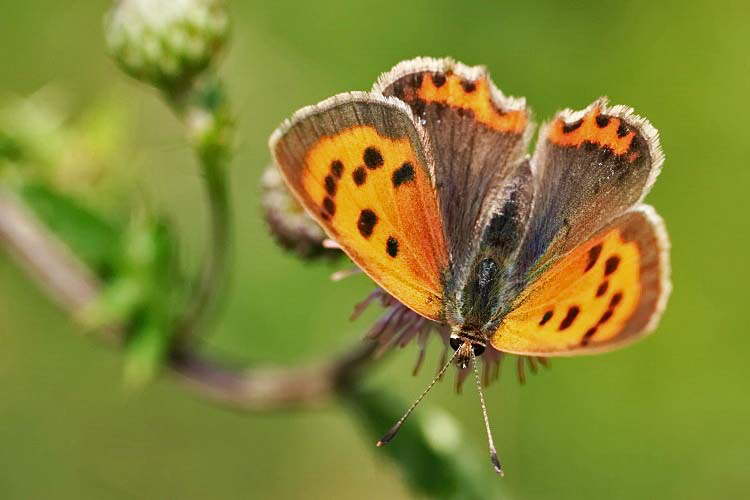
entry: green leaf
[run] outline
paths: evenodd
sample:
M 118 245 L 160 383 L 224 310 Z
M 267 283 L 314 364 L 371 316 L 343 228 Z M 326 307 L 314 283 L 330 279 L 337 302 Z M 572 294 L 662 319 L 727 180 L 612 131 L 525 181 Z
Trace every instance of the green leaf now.
M 124 371 L 124 381 L 127 388 L 132 389 L 139 389 L 149 383 L 158 375 L 169 347 L 170 333 L 162 326 L 147 324 L 132 332 L 129 336 L 125 352 Z
M 181 295 L 183 287 L 177 268 L 176 243 L 170 227 L 165 220 L 141 211 L 135 214 L 123 241 L 122 260 L 117 282 L 111 288 L 120 291 L 119 283 L 137 284 L 140 302 L 130 311 L 129 328 L 126 335 L 124 376 L 126 385 L 131 388 L 140 388 L 155 378 L 158 374 L 174 339 L 176 304 Z
M 21 187 L 20 194 L 27 205 L 43 223 L 71 248 L 71 250 L 102 278 L 107 278 L 112 274 L 118 250 L 119 236 L 118 228 L 72 198 L 57 192 L 45 185 L 37 183 L 29 183 Z

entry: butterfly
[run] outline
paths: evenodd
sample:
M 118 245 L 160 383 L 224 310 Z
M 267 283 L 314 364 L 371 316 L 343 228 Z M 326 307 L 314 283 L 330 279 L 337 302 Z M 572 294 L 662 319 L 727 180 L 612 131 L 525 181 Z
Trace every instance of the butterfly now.
M 540 357 L 590 354 L 616 349 L 643 337 L 656 327 L 669 296 L 669 241 L 662 218 L 642 201 L 662 168 L 663 157 L 656 129 L 626 106 L 612 106 L 602 97 L 581 111 L 563 110 L 541 127 L 533 156 L 526 153 L 534 128 L 524 99 L 507 97 L 494 85 L 484 66 L 469 67 L 450 59 L 418 58 L 400 63 L 379 78 L 370 92 L 345 92 L 298 111 L 272 134 L 269 147 L 286 183 L 307 211 L 362 270 L 387 292 L 421 316 L 449 326 L 454 354 L 440 373 L 453 363 L 464 369 L 472 363 L 489 345 L 503 352 Z M 497 471 L 502 472 L 489 427 L 483 393 L 478 382 L 492 461 Z M 389 442 L 431 385 L 379 443 Z

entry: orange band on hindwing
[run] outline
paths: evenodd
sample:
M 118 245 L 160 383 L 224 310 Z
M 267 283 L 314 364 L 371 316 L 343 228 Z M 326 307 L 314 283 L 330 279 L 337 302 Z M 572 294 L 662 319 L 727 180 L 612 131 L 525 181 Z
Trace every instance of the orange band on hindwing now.
M 624 155 L 630 151 L 632 142 L 637 133 L 619 118 L 602 114 L 599 106 L 595 106 L 581 118 L 571 123 L 566 123 L 563 118 L 557 118 L 551 124 L 548 137 L 552 143 L 562 146 L 578 147 L 586 143 L 592 143 L 604 148 L 609 148 L 617 155 Z M 630 163 L 637 158 L 638 152 L 632 152 L 627 158 Z
M 618 227 L 583 245 L 556 263 L 519 297 L 516 307 L 505 319 L 501 333 L 492 341 L 495 346 L 511 352 L 563 353 L 613 341 L 622 331 L 635 312 L 641 299 L 643 285 L 641 281 L 642 258 L 641 249 L 636 241 L 629 241 Z

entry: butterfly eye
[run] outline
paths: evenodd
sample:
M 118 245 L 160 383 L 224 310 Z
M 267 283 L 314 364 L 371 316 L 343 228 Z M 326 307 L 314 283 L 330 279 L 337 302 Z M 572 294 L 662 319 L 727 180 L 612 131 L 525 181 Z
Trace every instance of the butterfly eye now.
M 485 346 L 480 344 L 474 343 L 472 346 L 473 353 L 476 357 L 480 356 L 484 353 L 485 349 Z
M 456 352 L 463 343 L 463 341 L 458 337 L 450 337 L 449 342 L 449 343 L 451 347 Z

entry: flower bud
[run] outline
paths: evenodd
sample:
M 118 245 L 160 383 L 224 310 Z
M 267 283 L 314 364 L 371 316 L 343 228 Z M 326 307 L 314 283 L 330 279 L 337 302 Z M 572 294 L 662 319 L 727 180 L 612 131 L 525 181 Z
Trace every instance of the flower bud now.
M 304 210 L 287 188 L 276 166 L 271 164 L 265 171 L 262 178 L 262 203 L 265 218 L 271 232 L 279 245 L 291 251 L 300 257 L 306 259 L 311 259 L 322 256 L 335 257 L 344 255 L 339 249 L 327 248 L 322 244 L 327 237 L 320 227 Z
M 116 0 L 115 5 L 105 19 L 107 41 L 110 52 L 122 69 L 133 77 L 169 92 L 173 92 L 190 84 L 195 77 L 209 66 L 226 41 L 228 30 L 228 17 L 223 0 Z

